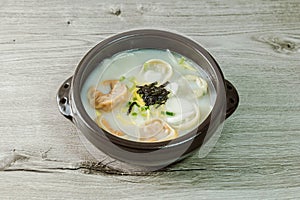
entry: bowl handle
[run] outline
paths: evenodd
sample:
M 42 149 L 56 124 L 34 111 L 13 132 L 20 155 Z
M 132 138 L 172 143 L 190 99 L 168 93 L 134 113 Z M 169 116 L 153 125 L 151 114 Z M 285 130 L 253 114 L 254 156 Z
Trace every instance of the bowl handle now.
M 227 103 L 226 104 L 226 119 L 232 115 L 234 113 L 238 106 L 239 102 L 239 96 L 237 91 L 235 87 L 227 80 L 225 80 L 226 99 Z
M 70 102 L 70 98 L 71 84 L 73 76 L 72 76 L 66 80 L 60 87 L 57 94 L 57 102 L 60 113 L 65 117 L 73 122 L 73 114 L 71 108 Z

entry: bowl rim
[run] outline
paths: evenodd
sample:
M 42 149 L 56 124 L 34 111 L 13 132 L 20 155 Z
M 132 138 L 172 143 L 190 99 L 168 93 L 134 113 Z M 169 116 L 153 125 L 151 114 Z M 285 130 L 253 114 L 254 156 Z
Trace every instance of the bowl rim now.
M 218 64 L 211 54 L 194 40 L 182 34 L 173 31 L 158 29 L 135 29 L 116 34 L 101 41 L 86 53 L 79 63 L 74 73 L 71 85 L 72 88 L 71 95 L 72 110 L 88 128 L 94 133 L 96 138 L 108 141 L 108 140 L 119 146 L 129 149 L 157 150 L 163 148 L 167 148 L 190 142 L 200 135 L 205 128 L 210 125 L 211 120 L 213 120 L 217 117 L 212 115 L 213 111 L 224 109 L 226 108 L 226 101 L 222 103 L 222 99 L 219 94 L 220 90 L 225 93 L 225 80 L 222 72 Z M 187 134 L 171 140 L 156 142 L 141 142 L 124 139 L 108 132 L 99 127 L 89 116 L 85 110 L 80 96 L 81 90 L 80 83 L 85 68 L 91 59 L 102 49 L 109 45 L 113 45 L 114 42 L 126 37 L 126 38 L 138 36 L 150 36 L 152 35 L 156 35 L 170 38 L 181 41 L 186 43 L 205 58 L 210 65 L 216 75 L 220 88 L 216 89 L 217 94 L 215 104 L 207 117 L 201 124 Z M 195 148 L 201 146 L 201 144 L 195 146 Z

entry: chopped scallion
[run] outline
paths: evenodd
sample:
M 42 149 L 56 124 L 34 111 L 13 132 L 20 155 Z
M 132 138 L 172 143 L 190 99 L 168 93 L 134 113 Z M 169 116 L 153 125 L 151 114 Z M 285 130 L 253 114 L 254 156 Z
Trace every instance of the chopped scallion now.
M 183 57 L 182 56 L 178 63 L 181 64 L 183 64 L 185 62 L 185 58 Z
M 121 76 L 119 80 L 119 81 L 123 81 L 127 78 L 125 76 Z
M 161 111 L 161 114 L 171 116 L 175 116 L 175 113 L 174 112 L 166 111 Z
M 166 110 L 166 115 L 173 116 L 175 115 L 175 113 L 167 111 Z
M 137 116 L 137 114 L 138 113 L 134 112 L 130 114 L 133 116 Z

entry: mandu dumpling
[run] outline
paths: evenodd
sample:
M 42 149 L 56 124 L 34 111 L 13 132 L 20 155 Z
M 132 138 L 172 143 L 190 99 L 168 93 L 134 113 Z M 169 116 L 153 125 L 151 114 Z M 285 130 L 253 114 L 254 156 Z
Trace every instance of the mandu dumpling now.
M 173 71 L 171 65 L 163 60 L 159 59 L 152 59 L 147 61 L 143 64 L 143 65 L 141 69 L 140 76 L 141 74 L 142 78 L 145 82 L 149 82 L 151 83 L 153 82 L 164 83 L 167 81 L 169 81 L 173 73 Z

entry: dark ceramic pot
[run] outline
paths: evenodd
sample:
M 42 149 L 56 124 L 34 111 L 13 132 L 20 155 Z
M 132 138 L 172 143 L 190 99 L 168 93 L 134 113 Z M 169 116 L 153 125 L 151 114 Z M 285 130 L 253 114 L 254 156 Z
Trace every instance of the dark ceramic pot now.
M 230 116 L 237 108 L 239 99 L 238 94 L 234 86 L 225 79 L 215 59 L 202 47 L 194 41 L 182 35 L 171 32 L 161 30 L 145 29 L 140 29 L 121 33 L 108 38 L 102 41 L 98 44 L 85 55 L 79 64 L 73 76 L 65 81 L 60 88 L 58 92 L 57 99 L 59 110 L 64 116 L 72 121 L 88 141 L 101 151 L 113 158 L 130 164 L 147 168 L 153 170 L 164 167 L 189 155 L 194 152 L 207 142 L 226 118 Z M 98 127 L 96 123 L 89 117 L 83 106 L 80 95 L 83 84 L 89 75 L 98 64 L 106 58 L 110 57 L 117 53 L 127 50 L 134 49 L 146 49 L 144 48 L 159 49 L 168 49 L 189 58 L 203 68 L 209 76 L 216 90 L 216 100 L 211 112 L 204 122 L 195 129 L 185 135 L 170 141 L 151 143 L 144 143 L 122 139 L 111 134 Z

